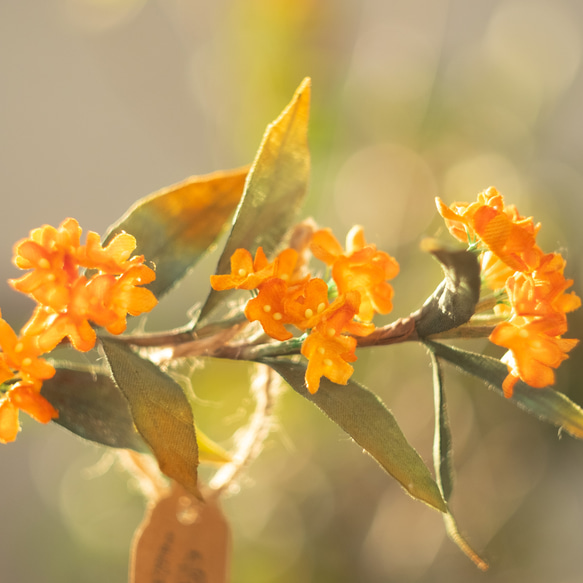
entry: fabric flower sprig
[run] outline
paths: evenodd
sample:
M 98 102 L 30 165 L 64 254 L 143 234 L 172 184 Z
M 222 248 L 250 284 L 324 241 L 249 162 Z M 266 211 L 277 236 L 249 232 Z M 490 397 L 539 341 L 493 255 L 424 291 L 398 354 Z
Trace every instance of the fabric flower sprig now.
M 495 315 L 507 318 L 494 328 L 489 337 L 491 342 L 509 349 L 502 359 L 510 371 L 502 385 L 506 398 L 512 397 L 514 385 L 520 379 L 532 387 L 541 388 L 553 385 L 555 381 L 555 370 L 577 344 L 578 340 L 561 338 L 567 331 L 567 313 L 581 306 L 581 299 L 573 292 L 565 293 L 574 281 L 564 277 L 565 261 L 559 253 L 545 254 L 536 244 L 536 236 L 540 228 L 531 217 L 522 217 L 513 205 L 504 206 L 503 196 L 492 187 L 478 194 L 478 200 L 473 203 L 455 203 L 448 208 L 438 197 L 436 201 L 438 210 L 452 235 L 479 250 L 483 278 L 486 285 L 496 293 L 504 292 L 505 300 L 494 307 Z
M 40 393 L 42 382 L 54 376 L 56 370 L 40 356 L 51 351 L 66 337 L 75 349 L 85 352 L 94 347 L 97 336 L 92 324 L 106 328 L 111 334 L 119 334 L 126 330 L 128 314 L 137 315 L 150 311 L 158 302 L 151 290 L 141 287 L 155 279 L 155 272 L 144 264 L 144 256 L 131 256 L 136 247 L 136 238 L 124 232 L 116 235 L 104 249 L 98 233 L 88 232 L 85 246 L 80 243 L 82 231 L 76 219 L 68 218 L 57 228 L 47 225 L 31 231 L 29 237 L 18 242 L 14 249 L 14 262 L 17 267 L 31 271 L 19 278 L 9 282 L 14 289 L 28 295 L 38 303 L 36 308 L 18 336 L 6 322 L 0 318 L 0 440 L 3 444 L 15 439 L 19 429 L 18 410 L 24 410 L 39 422 L 46 423 L 59 414 Z
M 312 234 L 310 248 L 313 254 L 331 268 L 332 281 L 328 283 L 322 279 L 300 275 L 297 250 L 290 248 L 283 250 L 270 264 L 260 246 L 254 258 L 246 249 L 237 249 L 231 258 L 231 274 L 211 276 L 211 285 L 215 290 L 238 289 L 258 289 L 258 294 L 245 306 L 245 315 L 250 322 L 258 321 L 269 336 L 280 341 L 290 340 L 294 335 L 286 326 L 291 326 L 308 334 L 302 344 L 301 353 L 309 360 L 305 379 L 308 390 L 313 394 L 318 390 L 322 375 L 338 384 L 346 384 L 355 369 L 348 363 L 355 362 L 356 336 L 366 336 L 374 330 L 374 325 L 370 323 L 375 313 L 388 314 L 392 309 L 393 288 L 387 281 L 398 274 L 399 266 L 395 259 L 365 241 L 362 227 L 356 226 L 347 234 L 346 252 L 329 229 L 319 230 Z

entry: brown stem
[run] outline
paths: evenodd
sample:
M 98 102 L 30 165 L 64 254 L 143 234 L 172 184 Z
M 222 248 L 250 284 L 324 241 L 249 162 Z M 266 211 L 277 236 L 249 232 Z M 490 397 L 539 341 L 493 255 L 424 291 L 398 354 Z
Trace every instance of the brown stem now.
M 376 329 L 368 336 L 358 338 L 358 347 L 377 346 L 401 343 L 402 342 L 419 340 L 416 330 L 416 324 L 415 313 L 410 316 L 405 318 L 401 318 L 385 326 Z
M 283 343 L 271 341 L 264 343 L 243 339 L 237 343 L 231 341 L 248 325 L 248 321 L 233 321 L 237 322 L 227 328 L 211 324 L 196 332 L 180 330 L 142 336 L 124 337 L 125 341 L 135 346 L 146 347 L 173 347 L 172 358 L 181 358 L 199 356 L 209 356 L 234 360 L 257 360 L 265 356 L 276 356 L 300 354 L 301 345 L 297 338 Z M 357 347 L 381 346 L 421 340 L 417 333 L 416 325 L 420 312 L 418 311 L 405 318 L 401 318 L 389 324 L 374 330 L 369 336 L 357 337 Z M 487 337 L 493 329 L 493 325 L 477 325 L 468 323 L 453 329 L 427 337 L 432 339 L 471 338 Z

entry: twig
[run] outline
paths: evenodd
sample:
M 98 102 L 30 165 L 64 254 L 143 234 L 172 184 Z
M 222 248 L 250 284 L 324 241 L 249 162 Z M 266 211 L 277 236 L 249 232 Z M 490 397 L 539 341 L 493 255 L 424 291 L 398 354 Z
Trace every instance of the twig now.
M 277 374 L 269 367 L 258 364 L 256 374 L 251 384 L 251 391 L 256 401 L 256 407 L 248 425 L 239 441 L 238 449 L 233 455 L 233 461 L 221 467 L 211 480 L 208 487 L 210 491 L 205 497 L 216 497 L 233 487 L 243 471 L 259 454 L 263 446 L 264 442 L 272 427 L 272 416 L 276 398 L 279 392 L 280 380 Z

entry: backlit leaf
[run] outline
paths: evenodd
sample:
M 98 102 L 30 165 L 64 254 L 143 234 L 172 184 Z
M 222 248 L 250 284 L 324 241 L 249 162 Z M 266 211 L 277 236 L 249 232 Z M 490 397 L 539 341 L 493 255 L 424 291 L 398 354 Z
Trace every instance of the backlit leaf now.
M 198 450 L 191 407 L 180 385 L 150 361 L 142 358 L 120 340 L 104 337 L 101 342 L 115 381 L 128 401 L 133 418 L 137 429 L 154 454 L 162 472 L 179 483 L 195 496 L 200 497 L 197 484 Z
M 507 400 L 542 420 L 555 425 L 577 438 L 583 438 L 583 409 L 572 401 L 565 395 L 551 388 L 533 388 L 520 381 L 514 387 L 513 397 Z M 460 369 L 485 381 L 488 386 L 503 396 L 502 384 L 509 371 L 505 364 L 494 358 L 466 351 L 437 342 L 425 341 L 429 349 L 439 357 L 450 362 Z
M 260 245 L 269 258 L 281 243 L 283 237 L 295 219 L 307 192 L 310 167 L 310 159 L 307 138 L 310 98 L 310 81 L 307 77 L 299 87 L 290 103 L 278 118 L 268 126 L 248 176 L 243 197 L 238 207 L 230 234 L 217 266 L 216 274 L 230 273 L 230 258 L 236 249 L 245 248 L 253 254 Z M 217 292 L 212 289 L 200 314 L 198 325 L 205 323 L 218 306 L 226 301 L 233 290 Z
M 323 377 L 319 390 L 313 395 L 307 391 L 304 380 L 306 368 L 304 364 L 282 359 L 266 358 L 261 361 L 273 368 L 295 391 L 316 405 L 333 421 L 347 433 L 379 463 L 381 467 L 397 480 L 411 496 L 424 502 L 442 512 L 446 512 L 446 505 L 437 485 L 422 459 L 406 439 L 393 416 L 378 397 L 355 382 L 349 381 L 347 385 L 337 385 Z
M 109 242 L 118 232 L 125 231 L 137 239 L 136 254 L 143 254 L 147 262 L 153 262 L 156 266 L 156 279 L 147 286 L 158 298 L 169 291 L 195 264 L 204 254 L 227 225 L 227 221 L 240 201 L 249 167 L 192 177 L 181 182 L 160 190 L 138 201 L 127 212 L 123 217 L 108 230 L 105 243 Z

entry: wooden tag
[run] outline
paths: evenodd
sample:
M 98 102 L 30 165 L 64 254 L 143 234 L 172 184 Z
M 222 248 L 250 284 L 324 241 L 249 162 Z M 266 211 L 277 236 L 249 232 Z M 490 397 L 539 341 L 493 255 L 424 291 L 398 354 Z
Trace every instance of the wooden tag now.
M 229 526 L 220 509 L 216 499 L 200 502 L 179 485 L 175 483 L 169 496 L 160 500 L 152 507 L 147 510 L 145 518 L 135 534 L 132 546 L 130 570 L 130 583 L 228 583 L 231 540 Z

